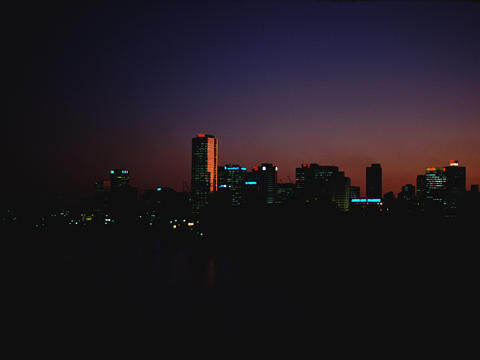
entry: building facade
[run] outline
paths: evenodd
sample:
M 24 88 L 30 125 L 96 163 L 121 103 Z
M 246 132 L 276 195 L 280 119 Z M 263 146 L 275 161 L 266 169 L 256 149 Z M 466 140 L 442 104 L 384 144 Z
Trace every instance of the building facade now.
M 426 168 L 425 181 L 425 201 L 434 201 L 446 206 L 446 179 L 445 168 L 432 168 Z
M 203 134 L 199 134 L 194 138 L 192 140 L 192 170 L 191 193 L 191 205 L 193 214 L 198 215 L 202 209 L 208 204 L 210 195 L 218 190 L 218 144 L 217 140 L 213 135 Z
M 218 167 L 218 188 L 219 192 L 223 192 L 227 194 L 230 202 L 232 206 L 240 206 L 243 202 L 243 196 L 245 184 L 246 180 L 247 168 L 236 165 L 227 164 L 227 165 Z
M 277 183 L 277 179 L 278 167 L 270 163 L 264 163 L 260 166 L 253 166 L 252 171 L 247 174 L 247 183 L 250 193 L 255 187 L 259 193 L 259 198 L 262 203 L 267 204 L 275 204 L 276 197 Z
M 366 168 L 366 198 L 382 198 L 382 169 L 380 164 L 372 164 L 371 166 Z
M 299 168 L 296 169 L 296 190 L 299 197 L 306 203 L 318 202 L 326 204 L 329 203 L 334 203 L 337 209 L 344 211 L 349 210 L 350 198 L 350 178 L 344 176 L 344 172 L 340 172 L 337 166 L 323 166 L 313 163 L 311 164 L 304 164 Z
M 451 160 L 449 166 L 445 168 L 446 186 L 446 199 L 449 210 L 454 211 L 464 199 L 466 190 L 466 168 L 462 166 L 459 166 L 459 162 L 456 160 Z

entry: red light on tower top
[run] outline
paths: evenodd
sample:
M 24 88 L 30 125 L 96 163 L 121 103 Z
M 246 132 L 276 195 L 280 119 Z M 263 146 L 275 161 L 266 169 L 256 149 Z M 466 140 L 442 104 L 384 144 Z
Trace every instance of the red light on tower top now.
M 199 133 L 198 135 L 197 133 L 197 137 L 205 137 L 207 136 L 203 133 Z
M 450 160 L 450 166 L 459 166 L 459 164 L 458 160 Z

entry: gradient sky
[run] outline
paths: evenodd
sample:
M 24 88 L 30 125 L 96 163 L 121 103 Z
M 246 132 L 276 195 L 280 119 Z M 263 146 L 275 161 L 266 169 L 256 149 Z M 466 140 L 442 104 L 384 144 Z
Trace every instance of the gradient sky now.
M 164 2 L 144 1 L 93 2 L 76 5 L 49 2 L 35 5 L 19 4 L 7 14 L 4 32 L 10 35 L 5 43 L 8 65 L 4 69 L 7 104 L 5 118 L 7 131 L 3 132 L 5 191 L 21 191 L 37 189 L 64 192 L 73 196 L 91 194 L 95 180 L 108 177 L 109 168 L 129 168 L 133 185 L 141 189 L 167 185 L 179 191 L 190 186 L 191 138 L 201 132 L 215 135 L 219 142 L 220 164 L 236 163 L 249 168 L 267 161 L 278 165 L 280 182 L 295 181 L 295 168 L 307 162 L 339 166 L 364 193 L 366 165 L 381 163 L 383 168 L 384 191 L 399 192 L 402 184 L 413 183 L 426 167 L 447 165 L 450 159 L 458 159 L 467 169 L 467 185 L 480 183 L 480 3 L 472 1 L 264 1 L 197 1 Z

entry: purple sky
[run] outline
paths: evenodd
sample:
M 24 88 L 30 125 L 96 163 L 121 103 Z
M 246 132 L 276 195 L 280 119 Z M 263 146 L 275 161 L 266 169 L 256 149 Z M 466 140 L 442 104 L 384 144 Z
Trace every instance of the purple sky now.
M 7 33 L 12 35 L 6 44 L 9 66 L 4 69 L 7 88 L 7 131 L 3 133 L 3 153 L 7 154 L 5 182 L 7 191 L 38 188 L 80 195 L 91 194 L 95 180 L 108 177 L 107 169 L 119 167 L 130 168 L 133 184 L 142 190 L 160 185 L 179 189 L 190 185 L 191 138 L 200 132 L 216 135 L 219 142 L 220 163 L 236 163 L 248 167 L 271 161 L 279 167 L 279 178 L 283 183 L 295 178 L 295 168 L 307 162 L 339 166 L 364 193 L 365 167 L 374 162 L 383 164 L 384 190 L 399 193 L 401 185 L 413 182 L 426 167 L 447 165 L 450 159 L 458 159 L 467 169 L 467 184 L 480 184 L 480 2 L 360 1 L 218 1 L 128 2 L 100 2 L 89 5 L 42 4 L 32 8 L 20 5 L 8 15 Z

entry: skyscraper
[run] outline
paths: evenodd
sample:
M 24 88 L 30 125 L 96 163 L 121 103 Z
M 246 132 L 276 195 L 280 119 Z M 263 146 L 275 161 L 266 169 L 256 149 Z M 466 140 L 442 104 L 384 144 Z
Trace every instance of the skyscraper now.
M 277 181 L 277 177 L 278 167 L 277 167 L 270 163 L 264 163 L 260 166 L 254 166 L 251 172 L 247 173 L 247 180 L 246 184 L 252 184 L 247 188 L 250 188 L 249 192 L 255 187 L 259 193 L 260 197 L 262 198 L 261 202 L 265 204 L 274 204 L 276 197 Z
M 416 183 L 417 187 L 416 192 L 416 197 L 418 204 L 419 205 L 423 205 L 424 199 L 425 201 L 426 187 L 426 176 L 424 175 L 419 175 L 418 174 Z
M 263 194 L 266 204 L 274 204 L 275 202 L 277 183 L 277 175 L 278 167 L 275 166 L 269 163 L 263 163 L 258 172 L 258 180 L 260 191 Z
M 452 210 L 457 208 L 458 204 L 464 199 L 466 188 L 466 167 L 460 166 L 458 160 L 451 160 L 449 166 L 445 168 L 446 182 L 446 189 L 447 193 L 446 195 L 448 206 L 448 208 Z
M 445 205 L 446 203 L 446 198 L 445 194 L 446 188 L 446 181 L 445 168 L 427 168 L 425 176 L 425 198 L 426 200 L 439 202 L 440 204 Z
M 212 193 L 217 191 L 218 181 L 218 175 L 217 171 L 218 163 L 218 145 L 217 140 L 213 135 L 203 134 L 199 134 L 194 138 L 192 140 L 192 171 L 191 198 L 192 212 L 196 215 L 198 215 L 201 209 L 208 204 L 209 195 Z
M 371 166 L 366 168 L 366 197 L 369 198 L 382 199 L 382 169 L 380 164 L 372 164 Z
M 230 201 L 232 206 L 236 206 L 241 205 L 243 199 L 243 195 L 245 184 L 247 169 L 238 165 L 227 164 L 227 165 L 218 167 L 218 183 L 219 191 L 225 192 L 230 195 Z

